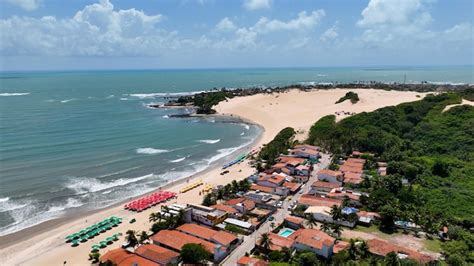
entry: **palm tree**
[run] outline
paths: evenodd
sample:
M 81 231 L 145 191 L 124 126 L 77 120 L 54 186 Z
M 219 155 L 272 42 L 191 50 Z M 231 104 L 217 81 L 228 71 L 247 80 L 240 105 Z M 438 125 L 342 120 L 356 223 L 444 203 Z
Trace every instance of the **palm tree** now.
M 307 214 L 305 217 L 305 223 L 307 226 L 308 227 L 312 229 L 315 226 L 317 226 L 317 221 L 313 215 L 311 214 Z
M 397 254 L 395 252 L 391 252 L 386 255 L 384 260 L 385 264 L 385 265 L 390 266 L 398 266 L 399 264 L 399 260 Z
M 330 227 L 328 223 L 327 222 L 323 222 L 320 227 L 320 231 L 321 230 L 324 232 L 328 232 L 330 229 Z
M 343 230 L 344 229 L 340 226 L 342 225 L 336 224 L 332 224 L 332 226 L 331 226 L 333 234 L 337 237 L 340 237 L 341 234 Z
M 363 257 L 363 259 L 367 257 L 369 253 L 369 248 L 366 241 L 362 241 L 359 245 L 358 247 L 359 253 L 361 257 L 362 259 Z
M 336 221 L 340 220 L 342 215 L 342 210 L 339 206 L 335 205 L 333 205 L 330 212 L 331 215 L 333 220 Z
M 128 246 L 134 247 L 138 245 L 138 241 L 135 234 L 135 231 L 131 230 L 128 230 L 126 233 L 126 238 L 125 238 L 128 243 Z
M 140 235 L 139 243 L 142 244 L 147 240 L 149 239 L 149 238 L 148 234 L 144 231 L 142 231 Z
M 269 251 L 272 244 L 273 244 L 270 237 L 268 233 L 263 233 L 260 238 L 260 247 L 266 252 L 268 252 Z
M 156 213 L 151 213 L 149 217 L 149 221 L 152 222 L 161 221 L 163 217 L 161 213 L 162 212 L 158 212 Z
M 285 247 L 282 247 L 281 251 L 283 255 L 283 261 L 286 262 L 290 261 L 290 260 L 292 256 L 291 248 L 290 250 L 289 248 L 284 246 Z
M 358 251 L 357 249 L 357 245 L 356 247 L 355 241 L 354 239 L 350 239 L 350 244 L 348 250 L 349 255 L 352 260 L 355 260 L 357 256 Z

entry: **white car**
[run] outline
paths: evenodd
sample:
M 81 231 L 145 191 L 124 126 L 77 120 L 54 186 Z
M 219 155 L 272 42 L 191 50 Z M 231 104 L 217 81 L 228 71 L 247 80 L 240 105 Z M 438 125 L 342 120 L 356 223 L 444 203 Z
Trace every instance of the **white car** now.
M 281 208 L 283 204 L 281 201 L 279 201 L 276 206 L 277 208 Z

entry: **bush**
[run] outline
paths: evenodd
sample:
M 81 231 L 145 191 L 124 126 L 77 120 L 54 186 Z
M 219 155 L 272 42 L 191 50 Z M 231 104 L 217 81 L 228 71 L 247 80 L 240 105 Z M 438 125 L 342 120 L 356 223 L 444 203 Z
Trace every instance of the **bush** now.
M 359 100 L 358 94 L 351 91 L 347 93 L 346 92 L 345 96 L 341 97 L 336 103 L 337 104 L 345 101 L 346 100 L 350 100 L 352 104 L 354 104 L 358 102 Z

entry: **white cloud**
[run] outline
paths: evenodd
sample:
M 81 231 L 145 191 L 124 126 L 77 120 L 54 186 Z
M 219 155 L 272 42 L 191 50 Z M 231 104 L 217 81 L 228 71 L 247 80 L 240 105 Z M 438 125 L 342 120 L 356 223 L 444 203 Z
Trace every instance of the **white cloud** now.
M 148 15 L 141 11 L 135 9 L 119 10 L 114 10 L 114 6 L 107 0 L 101 0 L 101 2 L 86 6 L 83 10 L 77 12 L 72 18 L 60 19 L 50 16 L 40 18 L 20 17 L 14 16 L 10 18 L 0 20 L 0 30 L 2 34 L 0 38 L 0 53 L 11 55 L 34 55 L 38 54 L 47 55 L 73 56 L 77 55 L 82 56 L 96 55 L 101 56 L 151 55 L 159 53 L 162 47 L 172 48 L 177 45 L 175 38 L 176 33 L 161 30 L 156 26 L 162 19 L 162 15 Z
M 271 7 L 272 3 L 272 1 L 270 0 L 244 0 L 243 7 L 248 10 L 252 11 L 262 9 L 268 9 Z
M 464 23 L 458 24 L 448 29 L 443 32 L 446 41 L 469 41 L 472 43 L 474 40 L 474 31 L 473 26 L 471 23 L 465 22 Z
M 311 29 L 318 25 L 320 21 L 325 15 L 325 11 L 321 9 L 319 10 L 313 11 L 309 14 L 305 11 L 300 12 L 297 18 L 287 21 L 275 20 L 277 19 L 271 20 L 265 17 L 261 18 L 251 29 L 259 33 L 266 33 L 283 30 L 306 30 Z
M 431 18 L 430 14 L 423 10 L 425 4 L 432 1 L 422 0 L 402 0 L 398 1 L 388 0 L 370 0 L 367 7 L 362 12 L 362 19 L 357 22 L 357 25 L 363 27 L 368 27 L 380 25 L 402 25 L 411 23 L 421 18 L 424 23 L 430 22 Z M 423 11 L 421 15 L 419 11 Z
M 37 9 L 41 4 L 42 0 L 8 0 L 6 1 L 21 8 L 27 11 L 32 11 Z
M 327 42 L 336 39 L 339 35 L 337 31 L 337 25 L 335 25 L 329 28 L 321 35 L 320 40 L 324 42 Z
M 236 25 L 227 17 L 225 17 L 216 25 L 216 29 L 220 31 L 232 31 L 237 29 Z

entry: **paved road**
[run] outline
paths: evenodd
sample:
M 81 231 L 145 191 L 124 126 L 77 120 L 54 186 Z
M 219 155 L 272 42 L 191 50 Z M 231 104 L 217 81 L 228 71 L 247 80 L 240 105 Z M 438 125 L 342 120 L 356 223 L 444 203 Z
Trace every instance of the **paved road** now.
M 220 263 L 220 265 L 236 265 L 239 258 L 245 255 L 246 252 L 250 252 L 255 246 L 256 241 L 261 234 L 270 232 L 272 230 L 271 226 L 271 222 L 267 221 L 256 231 L 250 235 L 244 236 L 244 240 L 242 244 L 237 247 L 225 260 Z M 321 159 L 319 164 L 314 166 L 314 169 L 311 176 L 309 180 L 301 191 L 292 197 L 291 201 L 296 201 L 300 198 L 302 194 L 308 193 L 310 189 L 312 183 L 318 179 L 316 174 L 319 170 L 327 167 L 330 161 L 330 157 L 324 154 Z M 281 208 L 273 215 L 276 219 L 273 222 L 275 226 L 283 222 L 284 218 L 289 215 L 288 206 L 290 205 L 290 200 L 286 200 Z

